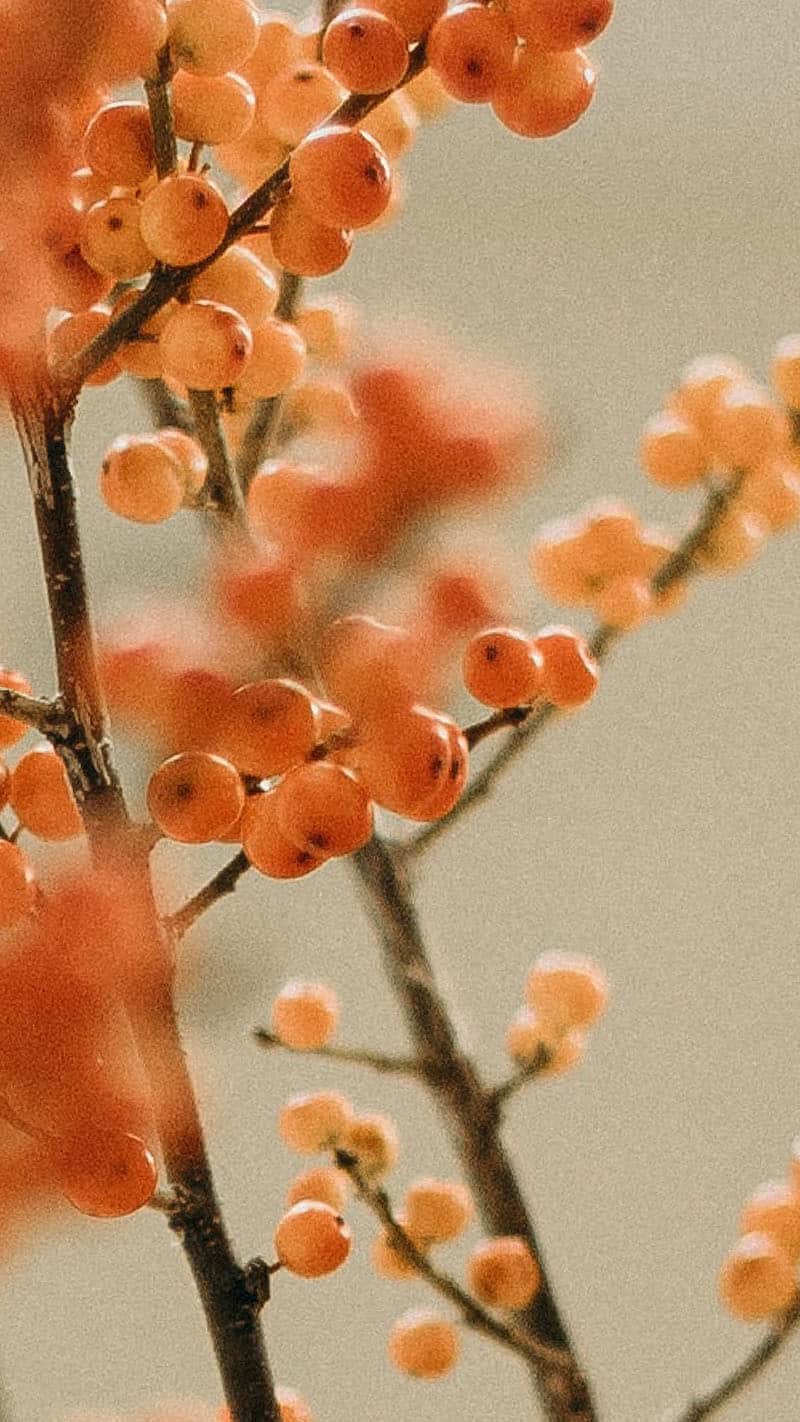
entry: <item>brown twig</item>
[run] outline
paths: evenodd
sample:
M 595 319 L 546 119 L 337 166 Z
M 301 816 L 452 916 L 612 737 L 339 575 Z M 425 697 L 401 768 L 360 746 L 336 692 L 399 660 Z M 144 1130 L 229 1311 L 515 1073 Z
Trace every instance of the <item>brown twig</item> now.
M 177 166 L 177 149 L 172 112 L 169 84 L 173 74 L 173 68 L 169 48 L 167 44 L 158 54 L 156 75 L 145 80 L 144 85 L 149 107 L 154 143 L 156 170 L 159 177 L 163 177 L 175 170 Z
M 175 396 L 162 379 L 136 379 L 136 386 L 147 408 L 156 429 L 171 427 L 180 429 L 189 434 L 194 434 L 194 427 L 190 413 L 184 403 Z
M 178 910 L 165 918 L 164 923 L 174 940 L 178 940 L 183 937 L 200 917 L 224 897 L 234 891 L 241 876 L 250 869 L 251 865 L 244 852 L 240 851 L 207 883 Z
M 335 1150 L 335 1161 L 353 1180 L 359 1196 L 382 1223 L 391 1247 L 405 1260 L 443 1297 L 457 1308 L 467 1326 L 509 1349 L 529 1362 L 563 1368 L 567 1360 L 560 1350 L 545 1347 L 523 1330 L 498 1318 L 487 1310 L 449 1275 L 436 1268 L 400 1224 L 392 1208 L 386 1189 L 370 1185 L 358 1166 L 357 1157 L 345 1150 Z
M 383 1074 L 420 1075 L 419 1064 L 414 1058 L 331 1044 L 319 1048 L 299 1049 L 289 1047 L 279 1037 L 265 1029 L 257 1027 L 253 1034 L 256 1041 L 264 1048 L 280 1048 L 300 1054 L 358 1065 L 365 1065 Z
M 243 533 L 246 529 L 245 509 L 242 489 L 232 464 L 221 423 L 217 397 L 214 391 L 188 390 L 188 399 L 193 416 L 195 433 L 208 458 L 208 473 L 202 496 L 204 509 L 216 513 L 226 526 L 237 525 Z
M 698 1395 L 687 1403 L 664 1415 L 662 1422 L 700 1422 L 711 1415 L 735 1397 L 760 1374 L 768 1362 L 778 1353 L 800 1322 L 800 1299 L 787 1313 L 779 1323 L 775 1324 L 744 1360 L 705 1392 Z
M 260 463 L 270 453 L 276 442 L 280 429 L 282 412 L 284 407 L 284 397 L 280 395 L 258 400 L 244 434 L 237 457 L 236 470 L 241 487 L 246 493 Z M 287 321 L 294 320 L 303 280 L 293 273 L 283 271 L 275 313 L 278 318 Z
M 27 725 L 37 729 L 49 738 L 55 739 L 68 733 L 68 720 L 58 699 L 45 699 L 31 696 L 0 686 L 0 714 L 11 716 Z
M 463 1052 L 447 1007 L 439 991 L 407 880 L 387 845 L 376 837 L 352 858 L 379 935 L 387 975 L 401 1005 L 423 1076 L 443 1113 L 487 1230 L 494 1234 L 522 1236 L 541 1268 L 542 1284 L 533 1302 L 518 1315 L 523 1328 L 544 1349 L 557 1352 L 563 1359 L 559 1367 L 539 1361 L 531 1365 L 534 1381 L 548 1422 L 595 1422 L 596 1416 L 588 1386 L 557 1305 L 536 1235 L 518 1182 L 500 1137 L 501 1113 L 471 1060 Z
M 503 1104 L 520 1089 L 540 1075 L 550 1063 L 553 1055 L 551 1050 L 540 1044 L 533 1058 L 508 1076 L 505 1080 L 493 1088 L 490 1093 L 491 1100 L 498 1106 Z

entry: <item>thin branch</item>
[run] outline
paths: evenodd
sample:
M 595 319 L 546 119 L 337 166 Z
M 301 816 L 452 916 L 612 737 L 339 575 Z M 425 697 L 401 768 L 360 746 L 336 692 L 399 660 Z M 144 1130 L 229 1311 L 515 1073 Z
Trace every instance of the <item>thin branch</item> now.
M 334 1154 L 337 1165 L 348 1174 L 356 1186 L 359 1197 L 366 1203 L 383 1225 L 392 1248 L 406 1261 L 443 1297 L 457 1308 L 467 1326 L 499 1343 L 530 1362 L 539 1365 L 543 1363 L 562 1369 L 567 1361 L 562 1351 L 545 1347 L 523 1330 L 501 1320 L 487 1310 L 449 1275 L 437 1269 L 398 1222 L 386 1191 L 370 1185 L 358 1167 L 357 1158 L 345 1150 L 336 1150 Z
M 137 379 L 135 383 L 152 419 L 153 426 L 157 429 L 168 428 L 178 428 L 189 434 L 194 434 L 194 426 L 189 412 L 184 402 L 176 397 L 162 379 Z
M 280 395 L 258 400 L 244 434 L 237 457 L 236 468 L 241 487 L 246 493 L 259 465 L 274 447 L 279 432 L 285 397 Z M 302 286 L 302 278 L 285 270 L 282 274 L 275 313 L 278 318 L 287 321 L 294 319 Z
M 265 1029 L 259 1027 L 254 1030 L 254 1039 L 264 1048 L 280 1048 L 300 1054 L 360 1065 L 365 1065 L 383 1074 L 420 1075 L 419 1063 L 413 1058 L 332 1044 L 312 1049 L 299 1049 L 288 1047 L 279 1037 Z
M 188 390 L 188 397 L 193 416 L 196 435 L 208 458 L 209 468 L 202 496 L 204 508 L 217 513 L 228 523 L 233 522 L 244 531 L 246 527 L 244 500 L 241 487 L 231 461 L 220 419 L 217 397 L 214 391 Z
M 67 396 L 72 397 L 89 375 L 126 343 L 132 340 L 140 328 L 156 314 L 166 302 L 186 289 L 195 277 L 214 263 L 225 250 L 248 232 L 272 207 L 288 179 L 289 161 L 288 157 L 231 213 L 226 234 L 216 249 L 200 262 L 184 267 L 163 267 L 155 269 L 147 286 L 136 301 L 116 318 L 76 356 L 63 363 L 58 372 Z M 389 96 L 385 93 L 376 95 L 351 94 L 324 122 L 355 126 Z M 408 69 L 398 88 L 401 88 L 425 68 L 424 44 L 419 43 L 412 54 Z
M 449 1010 L 438 988 L 407 879 L 387 845 L 376 837 L 352 858 L 381 942 L 386 973 L 401 1005 L 414 1046 L 420 1070 L 442 1112 L 487 1230 L 493 1234 L 522 1236 L 541 1268 L 541 1286 L 531 1304 L 518 1315 L 523 1328 L 543 1349 L 556 1351 L 563 1359 L 560 1368 L 540 1361 L 532 1365 L 534 1382 L 548 1422 L 597 1422 L 588 1386 L 557 1304 L 540 1247 L 517 1178 L 500 1137 L 500 1112 L 474 1066 L 461 1048 Z
M 63 734 L 67 734 L 68 724 L 63 708 L 57 699 L 37 698 L 0 686 L 0 714 L 11 716 L 38 730 L 48 737 L 54 737 L 60 728 Z
M 510 726 L 514 728 L 502 747 L 471 781 L 464 794 L 448 816 L 432 823 L 394 848 L 404 863 L 413 860 L 491 793 L 502 771 L 514 762 L 547 725 L 564 714 L 547 702 L 525 707 L 517 707 L 495 713 L 467 728 L 469 744 L 476 744 L 487 736 Z M 736 496 L 741 486 L 741 476 L 722 483 L 712 485 L 699 516 L 675 550 L 650 580 L 653 593 L 662 594 L 677 583 L 698 574 L 697 555 Z M 590 651 L 601 663 L 611 648 L 624 634 L 617 628 L 601 624 L 589 640 Z
M 158 55 L 157 72 L 155 77 L 146 79 L 144 85 L 149 107 L 153 134 L 157 174 L 161 178 L 174 171 L 177 166 L 177 149 L 172 112 L 169 84 L 173 74 L 169 46 L 165 45 Z
M 698 1422 L 716 1412 L 759 1376 L 766 1365 L 782 1348 L 800 1322 L 800 1299 L 772 1329 L 740 1364 L 707 1390 L 664 1416 L 661 1422 Z
M 204 886 L 178 910 L 163 920 L 166 927 L 173 939 L 178 940 L 183 937 L 200 917 L 224 897 L 234 891 L 240 878 L 250 869 L 251 865 L 244 852 L 240 851 Z
M 545 1046 L 540 1044 L 531 1060 L 520 1067 L 502 1082 L 491 1090 L 490 1097 L 495 1105 L 500 1106 L 519 1090 L 542 1073 L 552 1060 L 552 1052 Z

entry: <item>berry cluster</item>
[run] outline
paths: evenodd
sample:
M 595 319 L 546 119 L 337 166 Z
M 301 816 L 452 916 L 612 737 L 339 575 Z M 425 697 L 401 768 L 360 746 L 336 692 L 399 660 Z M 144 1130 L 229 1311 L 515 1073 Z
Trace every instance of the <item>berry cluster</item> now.
M 786 1311 L 797 1299 L 797 1266 L 800 1259 L 800 1143 L 795 1141 L 788 1176 L 785 1180 L 768 1182 L 756 1190 L 745 1204 L 739 1218 L 739 1238 L 722 1265 L 718 1281 L 719 1295 L 724 1306 L 734 1317 L 749 1322 L 757 1322 Z
M 518 1065 L 534 1068 L 539 1076 L 563 1075 L 580 1062 L 584 1053 L 587 1032 L 605 1011 L 608 998 L 608 987 L 602 970 L 590 960 L 554 952 L 541 955 L 532 965 L 525 984 L 525 1004 L 509 1026 L 506 1041 L 508 1053 Z

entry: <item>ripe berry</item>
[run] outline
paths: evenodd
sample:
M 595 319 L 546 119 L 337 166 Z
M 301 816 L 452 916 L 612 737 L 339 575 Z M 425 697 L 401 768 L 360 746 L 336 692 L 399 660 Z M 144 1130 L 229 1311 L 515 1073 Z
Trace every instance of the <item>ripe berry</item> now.
M 588 1027 L 594 1024 L 606 1010 L 608 999 L 608 986 L 605 976 L 599 966 L 590 960 L 565 954 L 549 953 L 540 956 L 534 963 L 528 975 L 525 987 L 526 1001 L 544 1023 L 561 1031 Z
M 325 1045 L 335 1033 L 339 1012 L 338 1002 L 335 992 L 327 984 L 292 981 L 285 986 L 273 1001 L 271 1017 L 272 1030 L 285 1046 L 299 1050 L 315 1050 Z
M 341 297 L 331 297 L 326 299 L 305 303 L 296 315 L 296 324 L 305 340 L 309 354 L 322 361 L 334 364 L 338 364 L 346 359 L 351 350 L 357 319 L 356 309 Z
M 87 127 L 83 140 L 83 160 L 93 173 L 101 176 L 109 186 L 135 187 L 148 178 L 154 166 L 155 159 L 152 128 L 148 109 L 146 104 L 125 101 L 106 104 L 97 111 Z
M 646 622 L 654 610 L 654 599 L 648 579 L 626 576 L 611 579 L 592 597 L 591 604 L 596 617 L 600 623 L 626 631 L 632 630 Z
M 743 481 L 738 503 L 765 523 L 771 532 L 778 532 L 795 527 L 800 520 L 800 471 L 794 463 L 779 456 L 763 463 L 751 470 Z
M 743 1208 L 739 1220 L 739 1229 L 742 1234 L 757 1233 L 765 1235 L 781 1248 L 795 1265 L 800 1259 L 800 1198 L 789 1183 L 781 1181 L 767 1183 L 754 1192 Z
M 541 695 L 553 705 L 562 709 L 569 709 L 580 705 L 592 697 L 597 688 L 599 677 L 599 668 L 584 638 L 567 628 L 547 627 L 538 634 L 533 643 L 543 663 Z
M 16 926 L 32 913 L 36 902 L 36 886 L 33 868 L 27 857 L 17 845 L 0 839 L 0 930 Z M 0 806 L 3 801 L 0 793 Z
M 533 48 L 549 51 L 565 51 L 589 43 L 600 35 L 611 19 L 614 8 L 614 0 L 510 0 L 509 15 L 517 34 Z
M 341 1147 L 357 1157 L 359 1169 L 370 1179 L 378 1179 L 387 1174 L 397 1161 L 399 1154 L 399 1142 L 394 1124 L 389 1117 L 379 1113 L 369 1115 L 355 1116 L 348 1122 L 340 1142 Z
M 250 862 L 259 872 L 276 879 L 292 879 L 302 877 L 320 867 L 324 861 L 300 849 L 283 835 L 278 823 L 275 790 L 248 796 L 240 822 L 240 835 L 242 847 Z
M 350 1179 L 344 1171 L 334 1166 L 313 1167 L 297 1176 L 291 1183 L 286 1193 L 286 1204 L 291 1206 L 303 1200 L 323 1201 L 338 1213 L 342 1211 L 350 1195 Z
M 283 393 L 302 373 L 305 364 L 306 352 L 305 342 L 293 324 L 271 317 L 252 332 L 252 349 L 246 367 L 236 383 L 237 389 L 246 395 L 261 398 L 269 398 Z
M 587 56 L 580 48 L 554 54 L 533 49 L 518 49 L 509 72 L 501 77 L 491 97 L 492 108 L 502 123 L 513 132 L 523 137 L 544 138 L 560 133 L 579 119 L 591 103 L 596 88 L 596 74 Z
M 211 255 L 224 239 L 228 223 L 228 211 L 222 194 L 204 177 L 188 172 L 167 174 L 144 198 L 141 209 L 141 230 L 144 240 L 155 258 L 168 265 L 185 266 L 198 262 Z
M 732 1249 L 724 1262 L 719 1276 L 718 1287 L 721 1302 L 734 1317 L 747 1322 L 759 1321 L 788 1308 L 794 1300 L 796 1292 L 795 1271 L 791 1260 L 781 1247 L 764 1233 L 746 1233 Z
M 302 141 L 291 155 L 289 169 L 293 193 L 316 221 L 336 229 L 366 227 L 380 216 L 388 204 L 391 187 L 391 172 L 384 152 L 374 140 L 358 129 L 336 125 L 331 125 L 315 131 Z
M 281 1264 L 292 1272 L 306 1278 L 321 1277 L 338 1269 L 345 1261 L 350 1253 L 352 1238 L 349 1228 L 343 1219 L 334 1209 L 322 1202 L 306 1200 L 292 1206 L 279 1222 L 274 1235 L 276 1253 Z
M 27 724 L 6 715 L 0 715 L 0 749 L 7 749 L 14 745 L 29 729 Z M 32 686 L 22 674 L 17 671 L 0 666 L 0 687 L 26 695 L 32 694 Z
M 283 833 L 301 849 L 320 858 L 349 854 L 360 848 L 371 838 L 373 830 L 372 804 L 366 789 L 351 771 L 334 763 L 319 761 L 296 767 L 286 775 L 276 791 L 278 823 Z
M 517 1309 L 525 1307 L 537 1293 L 541 1282 L 541 1271 L 525 1240 L 518 1236 L 504 1236 L 486 1239 L 472 1251 L 468 1263 L 469 1289 L 480 1301 L 493 1307 Z
M 179 68 L 198 74 L 219 75 L 239 68 L 255 50 L 259 35 L 257 10 L 248 0 L 167 0 L 167 20 L 170 49 Z
M 658 484 L 670 489 L 684 489 L 692 486 L 709 474 L 710 464 L 704 444 L 696 428 L 678 414 L 665 412 L 652 418 L 645 427 L 639 446 L 639 458 L 645 473 Z
M 767 458 L 778 454 L 789 441 L 789 429 L 785 413 L 776 406 L 768 392 L 746 384 L 728 386 L 721 394 L 709 422 L 709 440 L 714 453 L 727 469 L 747 469 Z
M 178 459 L 165 443 L 154 436 L 120 436 L 110 446 L 103 460 L 100 477 L 100 490 L 102 498 L 111 511 L 124 518 L 147 524 L 158 523 L 172 516 L 183 504 L 185 484 Z
M 466 103 L 479 103 L 491 100 L 500 82 L 510 76 L 517 43 L 516 34 L 506 14 L 471 1 L 447 10 L 435 24 L 428 38 L 426 51 L 429 63 L 449 96 Z
M 670 410 L 682 416 L 688 423 L 697 427 L 704 438 L 719 401 L 725 390 L 747 380 L 747 373 L 737 361 L 725 356 L 703 356 L 692 361 L 683 371 L 677 388 L 670 397 L 668 404 Z
M 424 1178 L 413 1181 L 406 1193 L 404 1203 L 404 1217 L 411 1232 L 433 1243 L 445 1242 L 457 1238 L 466 1228 L 474 1215 L 474 1203 L 470 1192 L 466 1186 L 459 1182 Z
M 300 1154 L 312 1154 L 341 1144 L 353 1117 L 353 1106 L 340 1092 L 328 1091 L 312 1094 L 295 1096 L 283 1107 L 279 1115 L 278 1126 L 279 1135 L 286 1145 Z
M 165 373 L 192 389 L 213 390 L 234 384 L 242 375 L 253 350 L 253 337 L 248 325 L 236 311 L 209 301 L 194 301 L 179 307 L 166 324 L 160 340 Z
M 39 746 L 24 754 L 13 768 L 10 797 L 10 804 L 21 823 L 34 835 L 46 841 L 60 841 L 76 837 L 83 832 L 83 825 L 63 763 L 50 747 Z
M 158 430 L 153 436 L 157 443 L 168 450 L 178 461 L 185 494 L 188 498 L 197 496 L 205 483 L 208 472 L 208 458 L 198 441 L 182 430 L 170 427 L 165 427 Z
M 228 73 L 217 76 L 196 75 L 180 70 L 174 77 L 171 91 L 175 129 L 178 137 L 187 141 L 212 145 L 232 143 L 242 138 L 252 124 L 256 109 L 256 97 L 247 81 L 240 74 Z
M 244 685 L 236 691 L 231 701 L 230 714 L 223 736 L 225 753 L 243 773 L 265 777 L 281 774 L 305 758 L 317 740 L 317 715 L 314 702 L 305 688 L 297 683 L 286 679 L 276 679 Z
M 383 93 L 393 89 L 401 82 L 408 66 L 408 44 L 400 25 L 377 10 L 353 5 L 340 11 L 329 24 L 324 36 L 322 51 L 323 62 L 338 81 L 353 93 Z
M 55 367 L 75 356 L 92 340 L 106 329 L 110 322 L 110 313 L 106 307 L 94 307 L 64 316 L 47 333 L 47 355 L 49 366 Z M 110 357 L 86 378 L 86 386 L 103 386 L 121 374 L 121 366 L 114 357 Z
M 327 226 L 317 221 L 299 201 L 291 195 L 280 199 L 272 210 L 270 220 L 270 233 L 275 257 L 286 270 L 298 276 L 317 277 L 331 274 L 344 264 L 352 248 L 353 236 L 351 231 Z
M 270 270 L 246 247 L 240 243 L 234 243 L 210 266 L 193 279 L 190 290 L 193 300 L 208 300 L 235 310 L 252 330 L 261 325 L 273 314 L 278 296 L 278 283 Z
M 391 1280 L 400 1280 L 417 1277 L 417 1269 L 391 1242 L 385 1230 L 377 1234 L 370 1251 L 370 1261 L 373 1268 L 380 1277 Z M 420 1235 L 409 1228 L 407 1217 L 402 1213 L 396 1217 L 398 1223 L 419 1249 L 424 1251 L 425 1243 Z
M 119 281 L 130 280 L 150 270 L 154 260 L 141 232 L 141 203 L 131 195 L 103 199 L 88 209 L 83 217 L 81 237 L 81 252 L 87 263 L 96 270 Z
M 523 632 L 510 628 L 489 628 L 472 638 L 465 649 L 462 666 L 465 687 L 475 699 L 488 706 L 502 708 L 533 702 L 540 689 L 542 678 L 542 661 L 531 639 Z
M 419 121 L 416 111 L 403 92 L 399 91 L 391 94 L 370 112 L 357 127 L 378 144 L 386 158 L 393 163 L 410 151 L 413 146 L 419 126 Z
M 374 7 L 395 21 L 400 27 L 410 42 L 420 39 L 423 34 L 429 31 L 434 23 L 445 9 L 446 0 L 373 0 Z
M 416 1309 L 405 1313 L 393 1325 L 388 1342 L 389 1358 L 399 1370 L 419 1379 L 429 1380 L 438 1379 L 448 1373 L 456 1363 L 459 1353 L 459 1338 L 455 1325 L 428 1310 Z
M 150 778 L 147 791 L 148 808 L 155 823 L 167 837 L 183 843 L 206 843 L 218 839 L 237 822 L 244 806 L 245 795 L 240 776 L 232 764 L 218 756 L 199 751 L 189 751 L 173 756 L 162 763 Z
M 116 1129 L 88 1129 L 81 1134 L 57 1141 L 48 1149 L 48 1160 L 59 1189 L 80 1212 L 90 1216 L 108 1218 L 131 1214 L 148 1203 L 156 1189 L 158 1174 L 154 1158 L 144 1141 L 135 1135 Z
M 256 47 L 240 70 L 243 75 L 256 91 L 261 91 L 269 80 L 301 59 L 302 42 L 294 21 L 288 16 L 279 12 L 266 12 L 259 15 L 259 29 Z
M 330 72 L 320 64 L 303 60 L 277 73 L 265 86 L 259 95 L 259 109 L 264 113 L 270 133 L 283 144 L 293 147 L 332 113 L 343 100 L 346 92 Z

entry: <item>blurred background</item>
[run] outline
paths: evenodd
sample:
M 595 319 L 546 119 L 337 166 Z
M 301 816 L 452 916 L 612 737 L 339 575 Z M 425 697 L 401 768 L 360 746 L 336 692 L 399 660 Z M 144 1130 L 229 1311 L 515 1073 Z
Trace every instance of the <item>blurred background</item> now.
M 433 954 L 469 1046 L 490 1074 L 504 1073 L 503 1038 L 533 956 L 548 948 L 596 956 L 610 977 L 613 1004 L 574 1075 L 530 1087 L 510 1109 L 507 1132 L 567 1317 L 607 1422 L 652 1420 L 752 1347 L 756 1332 L 723 1316 L 715 1299 L 716 1270 L 734 1235 L 739 1205 L 758 1183 L 783 1174 L 800 1120 L 798 940 L 798 540 L 777 537 L 749 571 L 698 583 L 683 613 L 632 635 L 613 653 L 597 700 L 541 737 L 489 801 L 442 838 L 419 865 L 416 887 Z M 524 579 L 525 548 L 537 524 L 605 494 L 621 495 L 658 523 L 683 525 L 692 505 L 647 485 L 635 466 L 638 433 L 692 355 L 718 351 L 738 356 L 762 379 L 774 341 L 797 326 L 797 11 L 787 0 L 760 7 L 715 0 L 619 0 L 617 16 L 596 49 L 602 70 L 597 100 L 584 121 L 554 141 L 525 143 L 499 127 L 488 109 L 458 108 L 424 132 L 409 159 L 407 212 L 396 226 L 361 243 L 330 286 L 354 296 L 382 324 L 421 319 L 468 351 L 515 365 L 538 392 L 554 427 L 557 457 L 526 499 L 464 533 L 511 566 L 518 591 L 517 620 L 533 629 L 552 613 Z M 268 1253 L 294 1160 L 275 1138 L 275 1114 L 289 1093 L 337 1084 L 364 1110 L 390 1110 L 404 1147 L 392 1188 L 455 1168 L 432 1106 L 418 1088 L 361 1071 L 256 1050 L 250 1033 L 287 977 L 325 978 L 343 1000 L 341 1041 L 403 1049 L 403 1031 L 383 980 L 376 944 L 346 861 L 285 887 L 250 876 L 195 937 L 183 1012 L 223 1199 L 240 1251 Z M 0 1369 L 17 1422 L 141 1415 L 167 1399 L 220 1400 L 212 1358 L 180 1249 L 155 1213 L 115 1224 L 70 1219 L 6 1262 L 0 1275 Z M 384 1340 L 396 1314 L 430 1299 L 423 1285 L 379 1281 L 368 1266 L 373 1220 L 353 1205 L 354 1260 L 318 1284 L 280 1276 L 265 1320 L 277 1378 L 304 1393 L 318 1422 L 387 1417 L 444 1422 L 535 1416 L 522 1367 L 471 1335 L 458 1368 L 441 1384 L 413 1383 L 388 1367 Z M 114 434 L 144 426 L 135 394 L 119 385 L 84 398 L 75 435 L 92 584 L 102 605 L 174 587 L 200 544 L 189 514 L 155 530 L 120 524 L 100 506 L 95 483 L 102 450 Z M 47 690 L 52 675 L 33 529 L 19 459 L 3 430 L 2 657 Z M 799 1342 L 726 1412 L 733 1422 L 790 1422 L 798 1416 Z M 207 878 L 219 856 L 187 849 L 159 860 L 175 899 Z M 441 1258 L 456 1270 L 474 1234 Z

